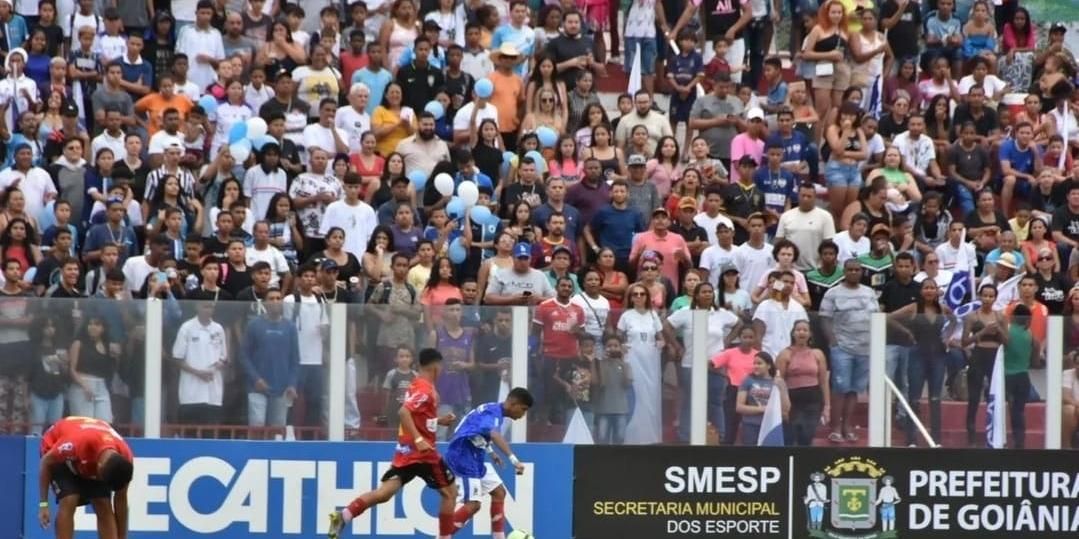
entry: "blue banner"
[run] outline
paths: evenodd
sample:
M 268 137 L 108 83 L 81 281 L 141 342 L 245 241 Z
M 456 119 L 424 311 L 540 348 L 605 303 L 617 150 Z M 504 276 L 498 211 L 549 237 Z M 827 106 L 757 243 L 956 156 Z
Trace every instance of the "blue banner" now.
M 325 536 L 330 511 L 348 504 L 356 495 L 374 488 L 392 461 L 393 443 L 273 442 L 130 439 L 137 460 L 130 495 L 130 539 L 192 539 L 208 537 L 275 539 Z M 540 537 L 572 537 L 571 515 L 573 446 L 553 444 L 516 444 L 513 449 L 527 468 L 525 474 L 516 477 L 508 466 L 498 470 L 508 491 L 505 514 L 509 528 L 526 530 Z M 373 508 L 352 523 L 350 536 L 419 538 L 436 536 L 438 495 L 418 479 L 405 486 L 391 502 Z M 37 501 L 38 438 L 26 438 L 24 499 Z M 44 531 L 37 523 L 36 504 L 27 503 L 22 513 L 27 539 L 53 538 L 53 530 Z M 471 524 L 454 537 L 491 537 L 487 501 Z M 83 508 L 76 515 L 76 539 L 96 538 L 95 516 Z
M 17 538 L 22 536 L 22 516 L 26 503 L 21 488 L 0 488 L 0 537 L 6 537 Z M 0 455 L 4 455 L 7 465 L 0 467 L 0 485 L 18 485 L 23 484 L 25 472 L 14 463 L 23 462 L 27 445 L 23 437 L 3 436 L 0 439 Z

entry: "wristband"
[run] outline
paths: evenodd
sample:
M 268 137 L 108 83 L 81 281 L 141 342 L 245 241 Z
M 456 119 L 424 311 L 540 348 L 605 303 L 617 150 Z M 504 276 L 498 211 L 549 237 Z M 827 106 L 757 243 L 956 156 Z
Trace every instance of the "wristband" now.
M 510 462 L 515 466 L 519 465 L 520 463 L 519 459 L 514 455 L 512 453 L 509 457 Z
M 43 502 L 39 502 L 39 508 L 48 508 L 50 505 L 48 501 L 41 501 Z

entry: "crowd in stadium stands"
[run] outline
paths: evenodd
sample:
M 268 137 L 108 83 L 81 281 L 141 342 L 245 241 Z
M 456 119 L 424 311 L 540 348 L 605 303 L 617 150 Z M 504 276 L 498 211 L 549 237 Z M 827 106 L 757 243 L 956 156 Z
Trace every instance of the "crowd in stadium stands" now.
M 358 304 L 350 315 L 347 426 L 395 428 L 396 408 L 414 374 L 414 350 L 435 345 L 448 366 L 438 384 L 442 407 L 461 416 L 473 405 L 496 399 L 510 368 L 512 306 L 530 306 L 529 384 L 539 398 L 533 425 L 556 439 L 578 409 L 598 442 L 634 444 L 688 439 L 694 310 L 707 312 L 708 419 L 724 443 L 754 443 L 772 384 L 782 387 L 789 444 L 811 444 L 823 420 L 832 444 L 857 441 L 856 396 L 868 390 L 869 316 L 889 312 L 888 369 L 939 438 L 942 399 L 966 399 L 970 441 L 982 427 L 974 422 L 998 345 L 1003 345 L 1015 444 L 1022 446 L 1024 405 L 1036 395 L 1027 372 L 1044 361 L 1047 315 L 1069 315 L 1065 347 L 1070 365 L 1079 343 L 1079 206 L 1079 126 L 1076 60 L 1062 24 L 1033 21 L 1019 0 L 561 0 L 307 0 L 0 0 L 0 158 L 0 426 L 37 432 L 66 413 L 139 425 L 142 417 L 146 298 L 164 303 L 165 421 L 177 425 L 323 426 L 331 303 Z M 1066 444 L 1077 430 L 1079 385 L 1068 371 L 1064 416 Z M 636 91 L 601 100 L 596 85 L 622 70 Z

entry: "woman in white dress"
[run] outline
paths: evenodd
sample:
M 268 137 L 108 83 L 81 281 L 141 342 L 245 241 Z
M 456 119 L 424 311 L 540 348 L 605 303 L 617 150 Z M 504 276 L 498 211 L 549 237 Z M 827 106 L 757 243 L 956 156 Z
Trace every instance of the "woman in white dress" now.
M 634 373 L 630 401 L 630 415 L 626 430 L 625 440 L 627 444 L 657 444 L 662 441 L 661 396 L 661 351 L 664 345 L 660 318 L 652 307 L 649 289 L 638 283 L 629 286 L 628 295 L 630 307 L 620 317 L 617 328 L 627 346 L 627 362 Z

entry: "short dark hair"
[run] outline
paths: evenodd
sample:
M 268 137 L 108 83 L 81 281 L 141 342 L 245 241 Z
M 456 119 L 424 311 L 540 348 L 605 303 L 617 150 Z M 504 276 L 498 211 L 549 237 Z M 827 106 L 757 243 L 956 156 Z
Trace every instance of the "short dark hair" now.
M 832 250 L 838 254 L 839 248 L 837 244 L 833 240 L 828 239 L 821 242 L 818 246 L 817 250 L 818 254 L 822 254 L 826 250 Z
M 533 396 L 526 388 L 520 387 L 515 387 L 507 394 L 507 400 L 511 400 L 529 407 L 530 408 L 533 406 L 534 400 Z
M 119 453 L 113 453 L 105 462 L 100 471 L 100 478 L 110 490 L 115 491 L 123 490 L 131 481 L 133 474 L 133 466 L 132 462 Z
M 419 355 L 419 364 L 421 368 L 436 363 L 440 363 L 443 359 L 441 352 L 433 348 L 425 348 L 420 350 Z
M 903 261 L 907 261 L 913 264 L 915 264 L 916 261 L 913 255 L 909 252 L 899 252 L 895 257 L 895 262 Z

